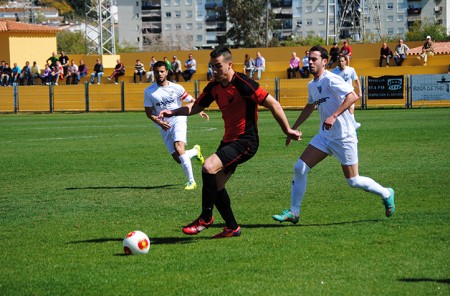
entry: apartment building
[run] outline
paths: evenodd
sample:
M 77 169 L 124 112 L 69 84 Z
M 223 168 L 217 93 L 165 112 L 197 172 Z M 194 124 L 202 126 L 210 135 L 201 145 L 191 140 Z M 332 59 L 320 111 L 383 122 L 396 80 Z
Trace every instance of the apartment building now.
M 415 21 L 436 21 L 444 26 L 450 35 L 450 0 L 267 0 L 268 8 L 272 10 L 279 23 L 270 34 L 280 40 L 315 35 L 323 38 L 334 39 L 351 38 L 356 41 L 368 42 L 379 40 L 385 36 L 404 36 Z M 118 14 L 119 22 L 118 37 L 120 43 L 127 42 L 143 49 L 147 46 L 154 43 L 163 44 L 166 49 L 177 49 L 210 48 L 226 42 L 225 34 L 230 25 L 227 18 L 223 0 L 119 0 L 118 5 Z

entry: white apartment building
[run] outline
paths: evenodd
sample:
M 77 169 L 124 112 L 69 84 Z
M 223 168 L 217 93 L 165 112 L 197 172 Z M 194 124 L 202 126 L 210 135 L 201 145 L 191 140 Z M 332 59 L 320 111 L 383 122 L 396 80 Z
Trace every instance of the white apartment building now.
M 415 21 L 437 21 L 447 28 L 447 33 L 450 34 L 450 0 L 268 0 L 268 9 L 272 10 L 279 24 L 270 34 L 280 40 L 311 35 L 316 35 L 328 40 L 333 39 L 351 38 L 356 41 L 370 42 L 379 40 L 385 36 L 396 36 L 403 37 Z M 223 3 L 227 0 L 117 0 L 119 25 L 118 32 L 119 43 L 125 42 L 143 49 L 149 44 L 156 43 L 164 45 L 166 49 L 179 49 L 210 48 L 226 42 L 224 36 L 230 25 L 227 19 Z

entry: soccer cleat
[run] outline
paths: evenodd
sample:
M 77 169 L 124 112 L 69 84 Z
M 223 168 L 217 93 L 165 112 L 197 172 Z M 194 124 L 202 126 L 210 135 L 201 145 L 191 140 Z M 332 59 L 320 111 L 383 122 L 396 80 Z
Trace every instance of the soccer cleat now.
M 281 222 L 290 222 L 294 224 L 297 224 L 299 221 L 299 216 L 296 216 L 292 211 L 288 210 L 284 210 L 282 214 L 278 215 L 274 215 L 272 216 L 274 220 Z
M 196 189 L 197 185 L 195 181 L 190 181 L 185 184 L 185 188 L 183 189 L 187 190 L 191 190 Z
M 109 78 L 108 76 L 107 80 L 111 80 L 110 76 Z
M 197 157 L 196 155 L 197 160 L 201 162 L 202 166 L 203 165 L 205 160 L 204 159 L 203 155 L 202 154 L 200 145 L 196 144 L 193 148 L 197 150 Z
M 388 188 L 390 195 L 387 199 L 383 199 L 382 201 L 385 207 L 386 211 L 386 217 L 388 217 L 392 216 L 395 210 L 394 196 L 395 194 L 393 189 L 392 188 Z
M 241 235 L 241 229 L 239 225 L 238 228 L 234 230 L 230 229 L 226 227 L 223 230 L 223 231 L 213 236 L 212 238 L 221 238 L 232 237 L 236 237 Z
M 214 220 L 214 217 L 211 217 L 211 220 L 208 222 L 206 222 L 200 217 L 198 218 L 189 224 L 183 227 L 183 233 L 189 235 L 195 235 L 199 233 L 213 224 Z

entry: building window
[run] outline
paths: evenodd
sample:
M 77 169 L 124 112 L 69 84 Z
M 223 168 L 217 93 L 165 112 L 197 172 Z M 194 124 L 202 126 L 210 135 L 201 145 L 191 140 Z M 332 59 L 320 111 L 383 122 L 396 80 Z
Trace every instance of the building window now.
M 174 0 L 174 4 L 175 6 L 179 6 L 180 4 L 180 0 Z
M 186 12 L 186 17 L 188 18 L 192 18 L 193 14 L 191 10 L 187 11 Z
M 191 23 L 187 23 L 186 26 L 187 31 L 188 30 L 192 30 L 193 28 L 193 24 Z
M 171 12 L 166 12 L 166 18 L 171 18 Z
M 324 25 L 325 23 L 325 19 L 323 18 L 319 18 L 318 21 L 318 25 Z
M 139 19 L 139 13 L 136 13 L 136 18 Z
M 202 23 L 196 23 L 196 29 L 202 29 Z
M 298 7 L 296 8 L 297 14 L 297 16 L 300 17 L 302 16 L 302 7 Z
M 312 13 L 313 11 L 312 6 L 306 6 L 305 9 L 305 13 Z
M 175 16 L 176 18 L 180 18 L 181 16 L 181 11 L 175 11 Z
M 164 3 L 165 6 L 170 6 L 171 4 L 171 0 L 165 0 Z
M 325 31 L 319 31 L 319 36 L 321 37 L 325 37 L 326 33 Z
M 137 37 L 137 42 L 140 42 L 140 37 Z
M 392 35 L 394 33 L 394 29 L 392 28 L 387 28 L 387 33 L 388 35 Z
M 387 22 L 393 22 L 394 18 L 393 16 L 387 16 Z
M 313 24 L 313 20 L 312 19 L 308 19 L 307 21 L 306 19 L 306 25 L 308 26 L 312 26 Z
M 181 24 L 175 24 L 175 28 L 176 30 L 180 30 L 181 28 Z
M 386 9 L 388 10 L 392 10 L 394 5 L 392 2 L 386 4 Z
M 318 7 L 317 12 L 318 12 L 322 13 L 325 12 L 325 6 L 321 5 L 319 6 Z
M 203 36 L 204 35 L 196 35 L 196 40 L 197 42 L 201 42 L 203 39 L 202 40 Z
M 404 15 L 402 14 L 398 14 L 397 17 L 397 22 L 404 22 Z
M 136 27 L 136 31 L 139 31 L 140 30 L 140 26 L 138 24 Z
M 136 1 L 136 6 L 139 7 L 139 1 Z
M 185 4 L 187 5 L 185 6 L 191 6 L 192 4 L 192 0 L 186 0 Z
M 171 30 L 172 28 L 171 24 L 165 24 L 165 30 Z
M 398 29 L 397 27 L 397 34 L 399 35 L 403 35 L 404 33 L 404 28 L 403 27 L 399 27 Z

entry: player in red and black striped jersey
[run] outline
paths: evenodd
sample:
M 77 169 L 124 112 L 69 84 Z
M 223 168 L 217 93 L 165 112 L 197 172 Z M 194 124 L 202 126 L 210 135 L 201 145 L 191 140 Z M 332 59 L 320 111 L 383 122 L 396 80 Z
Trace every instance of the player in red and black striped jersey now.
M 211 52 L 210 56 L 214 77 L 205 88 L 195 102 L 173 110 L 165 110 L 158 114 L 160 118 L 184 115 L 189 116 L 199 113 L 213 102 L 217 103 L 221 111 L 225 127 L 223 138 L 216 152 L 206 159 L 202 169 L 203 186 L 202 191 L 202 213 L 197 219 L 183 228 L 185 234 L 196 234 L 213 224 L 214 219 L 212 213 L 214 204 L 227 224 L 223 231 L 212 237 L 217 238 L 240 236 L 241 230 L 233 214 L 230 204 L 230 199 L 225 188 L 225 185 L 239 164 L 243 163 L 253 157 L 258 149 L 259 143 L 257 122 L 258 118 L 258 105 L 264 106 L 270 110 L 285 134 L 291 139 L 300 140 L 301 133 L 290 128 L 288 121 L 282 108 L 278 101 L 265 90 L 260 87 L 258 83 L 243 74 L 234 71 L 232 67 L 232 55 L 228 48 L 220 47 Z

